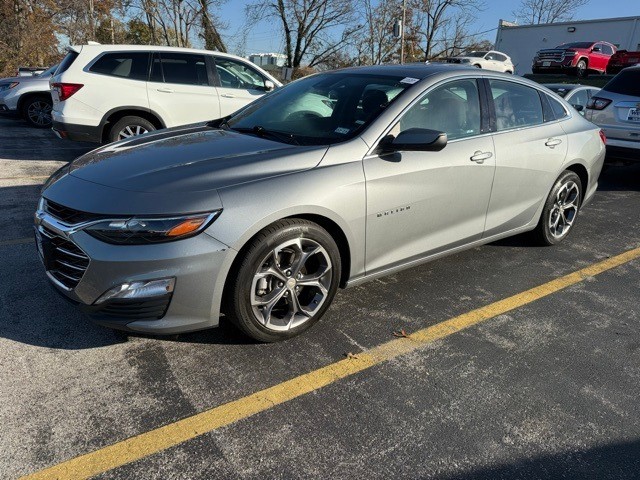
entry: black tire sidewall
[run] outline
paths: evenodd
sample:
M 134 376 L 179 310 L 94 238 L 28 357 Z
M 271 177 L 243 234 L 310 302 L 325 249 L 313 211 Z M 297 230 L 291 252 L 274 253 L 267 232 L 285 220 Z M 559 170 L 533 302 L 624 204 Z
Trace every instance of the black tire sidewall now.
M 583 189 L 581 181 L 578 175 L 572 171 L 564 171 L 556 181 L 545 202 L 539 223 L 537 227 L 538 236 L 542 243 L 548 245 L 554 245 L 559 243 L 569 236 L 574 227 L 578 217 L 582 203 L 583 195 Z M 578 209 L 573 222 L 567 233 L 560 238 L 556 238 L 551 234 L 549 226 L 549 219 L 555 200 L 558 190 L 569 181 L 573 181 L 578 186 L 579 192 Z
M 109 131 L 109 141 L 112 142 L 118 141 L 118 133 L 124 128 L 129 125 L 138 125 L 146 128 L 150 132 L 156 130 L 156 127 L 148 120 L 144 118 L 136 116 L 125 116 L 112 125 Z
M 585 60 L 581 60 L 577 63 L 576 68 L 576 75 L 580 78 L 585 78 L 587 75 L 588 65 Z M 580 69 L 580 64 L 584 64 L 584 69 Z
M 228 292 L 227 307 L 224 311 L 236 325 L 247 334 L 258 341 L 267 342 L 281 341 L 295 336 L 308 329 L 319 320 L 330 306 L 340 284 L 341 266 L 340 252 L 335 242 L 328 232 L 318 225 L 305 220 L 292 219 L 278 222 L 256 236 L 249 246 L 238 268 L 230 274 L 237 276 Z M 325 301 L 318 311 L 308 320 L 301 325 L 286 332 L 280 332 L 267 329 L 255 318 L 250 303 L 250 291 L 254 275 L 263 260 L 273 248 L 296 237 L 309 238 L 321 244 L 327 252 L 332 263 L 332 281 Z

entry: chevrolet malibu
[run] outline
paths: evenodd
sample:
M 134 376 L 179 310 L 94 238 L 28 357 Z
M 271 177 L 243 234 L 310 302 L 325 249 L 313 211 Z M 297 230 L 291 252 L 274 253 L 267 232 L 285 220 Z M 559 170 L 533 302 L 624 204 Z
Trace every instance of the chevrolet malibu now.
M 131 331 L 162 334 L 192 331 L 217 326 L 222 315 L 258 341 L 277 341 L 299 334 L 319 320 L 330 306 L 338 288 L 352 286 L 468 248 L 527 231 L 541 244 L 552 245 L 564 240 L 575 225 L 580 208 L 593 198 L 605 152 L 604 137 L 598 128 L 581 117 L 568 104 L 538 84 L 508 75 L 445 64 L 365 67 L 328 72 L 301 79 L 258 100 L 233 115 L 207 123 L 168 129 L 104 146 L 81 157 L 56 172 L 44 185 L 35 218 L 36 244 L 50 283 L 100 325 Z

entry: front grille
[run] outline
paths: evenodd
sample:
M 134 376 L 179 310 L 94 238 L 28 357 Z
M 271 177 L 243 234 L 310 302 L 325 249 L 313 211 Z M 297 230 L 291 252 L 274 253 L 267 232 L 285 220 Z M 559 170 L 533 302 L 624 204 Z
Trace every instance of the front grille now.
M 102 215 L 85 212 L 73 209 L 45 199 L 44 202 L 44 210 L 51 215 L 63 223 L 69 225 L 73 225 L 94 220 L 98 220 L 102 218 L 106 218 L 106 215 Z
M 155 299 L 135 300 L 115 300 L 110 302 L 105 306 L 93 314 L 102 315 L 124 319 L 138 320 L 147 319 L 161 319 L 165 314 L 171 298 L 171 293 Z
M 563 52 L 564 51 L 558 50 L 557 51 L 553 51 L 541 52 L 538 53 L 538 57 L 540 60 L 549 61 L 555 61 L 559 62 L 563 60 L 564 57 Z
M 50 248 L 43 249 L 44 262 L 50 275 L 67 288 L 72 289 L 76 287 L 84 274 L 89 264 L 90 260 L 88 256 L 78 247 L 72 242 L 58 235 L 54 232 L 45 228 L 40 228 L 39 233 L 50 242 Z

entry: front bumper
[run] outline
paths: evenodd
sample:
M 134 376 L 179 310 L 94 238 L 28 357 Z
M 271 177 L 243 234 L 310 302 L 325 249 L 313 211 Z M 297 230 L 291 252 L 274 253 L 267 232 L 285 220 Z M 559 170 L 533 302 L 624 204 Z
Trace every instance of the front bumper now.
M 101 143 L 102 139 L 102 130 L 101 126 L 90 126 L 65 123 L 54 120 L 52 123 L 52 129 L 59 138 L 85 142 Z
M 95 323 L 117 329 L 154 334 L 172 334 L 198 330 L 217 326 L 219 319 L 218 300 L 223 286 L 221 269 L 235 253 L 225 245 L 204 233 L 194 237 L 174 242 L 140 246 L 111 245 L 93 238 L 77 226 L 64 225 L 46 212 L 38 211 L 35 216 L 36 235 L 53 235 L 55 239 L 60 239 L 57 245 L 67 253 L 62 254 L 39 250 L 50 282 L 57 291 L 87 314 Z M 111 288 L 127 282 L 159 279 L 170 277 L 176 278 L 173 294 L 162 297 L 139 298 L 134 301 L 116 300 L 97 305 L 96 300 Z M 68 252 L 87 255 L 88 262 L 78 274 L 79 280 L 71 282 L 60 276 L 60 272 L 69 272 L 56 263 L 61 259 L 68 263 Z M 78 250 L 70 248 L 72 243 Z

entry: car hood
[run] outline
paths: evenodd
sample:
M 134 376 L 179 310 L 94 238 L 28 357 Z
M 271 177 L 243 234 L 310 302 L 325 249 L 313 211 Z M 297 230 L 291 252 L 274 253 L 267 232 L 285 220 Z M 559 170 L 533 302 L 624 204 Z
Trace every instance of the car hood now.
M 218 189 L 313 168 L 320 162 L 327 150 L 327 146 L 294 146 L 232 131 L 213 128 L 202 124 L 163 130 L 105 146 L 81 156 L 47 182 L 43 194 L 46 198 L 72 208 L 93 213 L 158 213 L 203 211 L 216 203 Z

